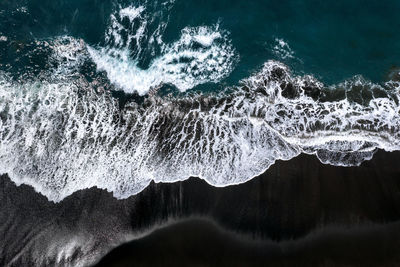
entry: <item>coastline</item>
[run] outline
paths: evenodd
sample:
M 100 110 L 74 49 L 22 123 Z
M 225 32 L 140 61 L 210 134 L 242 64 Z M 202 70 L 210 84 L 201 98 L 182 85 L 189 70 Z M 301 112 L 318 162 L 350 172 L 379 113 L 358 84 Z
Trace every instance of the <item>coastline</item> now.
M 314 233 L 323 233 L 332 227 L 349 228 L 381 227 L 394 224 L 389 232 L 394 236 L 400 232 L 396 224 L 400 218 L 400 152 L 390 152 L 378 151 L 372 160 L 364 162 L 360 167 L 338 167 L 321 164 L 315 156 L 303 155 L 289 161 L 279 161 L 263 174 L 244 184 L 220 188 L 212 187 L 202 180 L 195 178 L 171 184 L 152 184 L 141 193 L 124 200 L 117 200 L 108 192 L 94 188 L 77 192 L 56 204 L 51 202 L 28 186 L 22 185 L 18 187 L 5 176 L 0 179 L 0 232 L 6 245 L 0 246 L 0 265 L 42 264 L 90 265 L 98 261 L 113 248 L 140 237 L 145 241 L 150 230 L 188 218 L 199 217 L 211 220 L 227 231 L 277 243 L 301 240 Z M 39 252 L 47 251 L 38 258 Z M 368 242 L 368 234 L 364 235 Z M 181 231 L 173 227 L 174 231 Z
M 203 219 L 188 219 L 156 230 L 147 236 L 122 245 L 108 253 L 95 267 L 110 266 L 114 267 L 131 266 L 257 266 L 394 266 L 400 262 L 400 222 L 385 224 L 358 225 L 354 226 L 331 225 L 300 238 L 278 242 L 270 240 L 258 240 L 232 232 L 227 231 L 211 221 Z

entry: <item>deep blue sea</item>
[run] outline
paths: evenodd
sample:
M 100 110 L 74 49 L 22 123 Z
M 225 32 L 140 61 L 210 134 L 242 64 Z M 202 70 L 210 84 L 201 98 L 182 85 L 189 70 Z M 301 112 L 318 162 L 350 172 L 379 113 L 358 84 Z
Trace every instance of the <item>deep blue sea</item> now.
M 95 186 L 111 191 L 119 199 L 139 193 L 151 182 L 174 182 L 197 176 L 216 186 L 224 186 L 246 182 L 267 169 L 278 160 L 288 160 L 303 153 L 316 155 L 323 163 L 339 166 L 354 166 L 372 158 L 376 150 L 400 150 L 400 31 L 400 1 L 314 1 L 310 0 L 274 1 L 204 1 L 167 0 L 163 1 L 73 0 L 1 0 L 0 5 L 0 136 L 0 171 L 9 174 L 13 182 L 29 184 L 51 200 L 59 201 L 78 190 Z
M 277 59 L 286 63 L 298 72 L 312 74 L 328 83 L 335 83 L 359 74 L 373 81 L 383 81 L 390 69 L 399 66 L 400 58 L 400 21 L 399 17 L 400 1 L 313 1 L 309 0 L 273 1 L 178 1 L 174 2 L 168 12 L 169 22 L 162 37 L 167 43 L 179 38 L 181 30 L 186 27 L 218 24 L 220 28 L 229 32 L 229 38 L 240 56 L 240 61 L 226 80 L 230 83 L 234 83 L 255 71 L 268 59 Z M 145 6 L 149 16 L 156 16 L 167 5 L 158 1 L 107 1 L 75 0 L 65 1 L 51 0 L 11 1 L 3 0 L 0 4 L 1 15 L 0 33 L 15 41 L 26 42 L 35 39 L 53 38 L 60 35 L 68 35 L 78 38 L 83 38 L 88 44 L 97 44 L 104 41 L 104 34 L 109 23 L 110 15 L 120 6 Z M 273 47 L 277 45 L 277 40 L 283 40 L 287 45 L 286 50 L 293 52 L 292 57 L 282 58 L 282 54 L 274 52 Z M 14 51 L 3 51 L 0 55 L 2 66 L 7 62 L 7 56 Z M 146 59 L 151 60 L 152 56 L 147 55 Z

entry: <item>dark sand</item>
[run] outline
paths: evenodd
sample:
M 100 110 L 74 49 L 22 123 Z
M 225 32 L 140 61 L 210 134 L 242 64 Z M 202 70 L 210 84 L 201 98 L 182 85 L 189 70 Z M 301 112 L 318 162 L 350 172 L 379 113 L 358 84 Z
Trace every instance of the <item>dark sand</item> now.
M 383 225 L 377 225 L 346 227 L 335 226 L 327 227 L 303 238 L 288 241 L 274 242 L 267 240 L 256 240 L 233 233 L 225 231 L 213 223 L 205 220 L 188 220 L 157 230 L 146 237 L 120 246 L 104 257 L 97 267 L 116 266 L 236 266 L 397 266 L 400 262 L 400 222 Z
M 5 176 L 0 178 L 0 239 L 0 265 L 23 266 L 37 264 L 55 265 L 57 250 L 52 244 L 62 244 L 78 235 L 91 246 L 74 251 L 61 259 L 61 263 L 75 264 L 83 261 L 93 262 L 116 246 L 140 234 L 144 237 L 117 249 L 103 260 L 108 264 L 100 266 L 119 266 L 110 263 L 130 262 L 129 266 L 165 263 L 170 265 L 231 266 L 267 265 L 272 266 L 395 266 L 400 264 L 400 152 L 388 153 L 379 151 L 372 160 L 365 162 L 359 167 L 346 168 L 323 165 L 313 156 L 304 155 L 286 162 L 278 162 L 262 175 L 244 184 L 222 188 L 213 187 L 201 180 L 194 178 L 174 184 L 152 184 L 141 193 L 126 200 L 116 200 L 111 193 L 97 189 L 82 190 L 56 204 L 49 202 L 42 195 L 35 193 L 31 187 L 25 185 L 18 187 Z M 189 220 L 163 228 L 148 235 L 150 229 L 190 217 L 203 218 L 207 220 Z M 45 253 L 50 255 L 42 258 Z

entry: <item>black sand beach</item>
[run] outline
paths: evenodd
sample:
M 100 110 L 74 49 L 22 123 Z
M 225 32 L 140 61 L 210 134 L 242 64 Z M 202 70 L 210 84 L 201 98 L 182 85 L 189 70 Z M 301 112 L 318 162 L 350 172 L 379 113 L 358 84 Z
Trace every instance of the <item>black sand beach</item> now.
M 262 175 L 244 184 L 222 188 L 215 188 L 196 178 L 173 184 L 152 184 L 141 193 L 124 200 L 118 200 L 105 190 L 91 189 L 78 192 L 59 203 L 52 203 L 28 186 L 23 185 L 18 187 L 5 176 L 0 177 L 0 234 L 3 241 L 0 247 L 0 266 L 19 266 L 33 263 L 52 266 L 58 260 L 71 265 L 84 262 L 88 265 L 92 265 L 113 248 L 131 240 L 135 240 L 114 250 L 100 262 L 98 266 L 144 266 L 165 263 L 172 266 L 194 264 L 198 266 L 241 266 L 250 264 L 276 266 L 396 266 L 400 261 L 400 163 L 400 152 L 390 153 L 379 151 L 371 161 L 364 162 L 360 167 L 336 167 L 322 164 L 313 156 L 304 155 L 286 162 L 278 162 Z M 46 257 L 38 257 L 40 252 Z M 59 246 L 54 246 L 55 240 Z
M 327 266 L 400 266 L 400 0 L 379 1 L 255 0 L 0 0 L 0 267 L 167 266 Z
M 270 240 L 256 240 L 233 233 L 225 231 L 210 221 L 200 220 L 188 220 L 157 230 L 146 237 L 121 246 L 110 253 L 96 266 L 213 266 L 397 266 L 400 260 L 399 247 L 400 241 L 400 222 L 382 225 L 326 226 L 321 230 L 301 238 L 279 242 L 274 242 Z

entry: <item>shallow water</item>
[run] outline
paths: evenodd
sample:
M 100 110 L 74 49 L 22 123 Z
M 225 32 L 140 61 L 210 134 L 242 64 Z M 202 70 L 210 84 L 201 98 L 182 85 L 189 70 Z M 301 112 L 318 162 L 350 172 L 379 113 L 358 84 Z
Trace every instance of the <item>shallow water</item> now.
M 5 240 L 0 248 L 0 265 L 11 266 L 83 266 L 95 263 L 111 249 L 133 239 L 134 252 L 122 249 L 122 256 L 139 254 L 144 244 L 157 245 L 179 240 L 174 237 L 184 235 L 180 243 L 167 247 L 184 251 L 174 263 L 193 262 L 193 257 L 203 256 L 201 247 L 188 259 L 185 250 L 198 245 L 217 249 L 231 240 L 223 252 L 240 251 L 234 255 L 246 265 L 255 248 L 261 252 L 253 263 L 266 262 L 265 248 L 270 248 L 277 265 L 329 265 L 351 264 L 389 265 L 398 261 L 396 239 L 399 234 L 399 186 L 398 163 L 400 144 L 400 1 L 388 1 L 222 1 L 22 0 L 1 0 L 0 5 L 0 173 L 4 173 L 0 179 L 0 235 Z M 177 225 L 149 234 L 150 229 L 193 216 L 211 219 L 236 234 L 201 224 Z M 143 261 L 165 259 L 156 255 L 157 250 L 143 249 Z M 210 242 L 197 240 L 215 234 Z M 221 259 L 228 263 L 236 258 Z
M 400 62 L 397 14 L 400 8 L 396 1 L 382 3 L 351 1 L 326 4 L 315 1 L 287 1 L 283 4 L 272 1 L 244 2 L 205 1 L 107 1 L 100 3 L 96 1 L 2 1 L 0 13 L 0 81 L 1 141 L 0 146 L 1 172 L 8 173 L 13 181 L 30 185 L 53 201 L 59 201 L 78 190 L 96 186 L 112 192 L 117 198 L 125 198 L 140 192 L 151 182 L 174 182 L 197 176 L 216 186 L 224 186 L 246 182 L 266 170 L 278 160 L 288 160 L 302 153 L 314 154 L 324 163 L 339 166 L 355 166 L 371 158 L 377 149 L 391 151 L 400 150 L 400 73 L 395 63 Z

